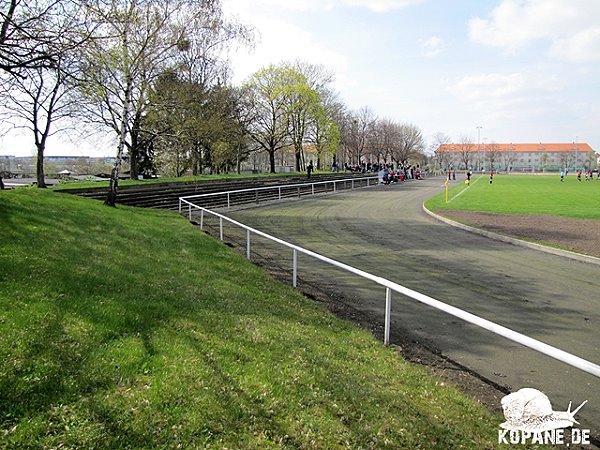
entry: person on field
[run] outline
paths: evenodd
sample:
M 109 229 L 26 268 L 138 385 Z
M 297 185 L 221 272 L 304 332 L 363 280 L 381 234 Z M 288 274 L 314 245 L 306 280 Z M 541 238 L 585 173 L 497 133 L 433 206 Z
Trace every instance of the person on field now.
M 563 182 L 564 180 L 564 172 L 561 168 L 560 173 L 560 181 Z
M 313 171 L 313 166 L 312 159 L 309 163 L 309 165 L 307 167 L 307 178 L 309 179 L 311 178 L 311 174 Z
M 489 183 L 491 184 L 493 183 L 493 179 L 494 171 L 492 168 L 490 171 L 490 178 Z
M 578 182 L 579 181 L 581 181 L 581 170 L 579 170 L 581 169 L 577 170 L 576 174 Z

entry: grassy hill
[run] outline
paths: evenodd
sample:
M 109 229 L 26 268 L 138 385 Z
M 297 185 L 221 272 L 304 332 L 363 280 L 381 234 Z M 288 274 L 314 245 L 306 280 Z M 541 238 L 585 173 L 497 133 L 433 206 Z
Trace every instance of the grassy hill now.
M 0 194 L 0 448 L 428 448 L 495 448 L 500 418 L 427 373 L 425 369 L 404 362 L 397 353 L 351 323 L 339 320 L 289 287 L 278 282 L 221 243 L 201 233 L 176 214 L 162 211 L 104 207 L 100 202 L 58 194 L 47 190 L 21 189 Z

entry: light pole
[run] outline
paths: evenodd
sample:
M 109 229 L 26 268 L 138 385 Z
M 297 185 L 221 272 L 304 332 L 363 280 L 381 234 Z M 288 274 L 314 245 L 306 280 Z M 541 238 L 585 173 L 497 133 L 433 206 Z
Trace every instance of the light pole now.
M 575 147 L 575 166 L 574 170 L 577 171 L 578 167 L 578 136 L 576 136 Z
M 485 160 L 487 148 L 487 142 L 485 142 L 489 139 L 486 137 L 485 136 L 482 140 L 483 146 L 483 167 L 485 170 Z M 491 166 L 490 169 L 491 171 Z
M 481 160 L 481 154 L 480 137 L 481 130 L 483 127 L 479 125 L 476 127 L 478 131 L 478 160 Z

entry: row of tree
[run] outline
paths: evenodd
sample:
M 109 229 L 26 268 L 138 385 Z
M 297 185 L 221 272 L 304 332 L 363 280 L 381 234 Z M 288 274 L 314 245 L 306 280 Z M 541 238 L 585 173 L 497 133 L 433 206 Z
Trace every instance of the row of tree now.
M 116 138 L 117 148 L 106 204 L 115 205 L 122 162 L 128 159 L 131 178 L 158 173 L 179 176 L 189 171 L 195 174 L 237 166 L 254 151 L 268 154 L 270 170 L 274 173 L 276 153 L 292 149 L 296 171 L 306 167 L 307 151 L 318 165 L 375 161 L 404 163 L 423 152 L 424 145 L 420 130 L 415 126 L 377 118 L 369 108 L 350 112 L 331 88 L 333 75 L 320 66 L 299 62 L 267 67 L 252 75 L 242 86 L 234 87 L 229 82 L 229 66 L 223 54 L 233 44 L 253 45 L 253 30 L 223 17 L 220 0 L 40 0 L 35 2 L 0 0 L 0 105 L 7 121 L 19 125 L 26 124 L 33 132 L 37 154 L 37 183 L 44 188 L 44 153 L 48 139 L 68 126 L 90 133 L 108 127 Z

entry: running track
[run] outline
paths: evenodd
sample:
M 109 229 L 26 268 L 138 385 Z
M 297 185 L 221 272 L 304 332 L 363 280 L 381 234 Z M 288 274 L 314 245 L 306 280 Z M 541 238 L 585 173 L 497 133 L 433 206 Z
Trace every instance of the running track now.
M 441 191 L 443 180 L 433 178 L 396 185 L 374 187 L 331 195 L 302 199 L 232 212 L 228 215 L 248 225 L 366 271 L 378 275 L 495 322 L 596 363 L 600 363 L 600 267 L 492 240 L 440 223 L 422 211 L 422 201 Z M 591 428 L 594 436 L 600 435 L 600 379 L 483 330 L 396 294 L 392 306 L 392 342 L 396 331 L 402 329 L 418 340 L 429 343 L 457 362 L 514 391 L 522 387 L 534 387 L 548 394 L 554 410 L 566 410 L 570 400 L 577 407 L 584 399 L 589 401 L 577 415 L 581 428 Z M 300 258 L 299 276 L 343 294 L 353 306 L 383 321 L 384 291 L 360 279 Z

